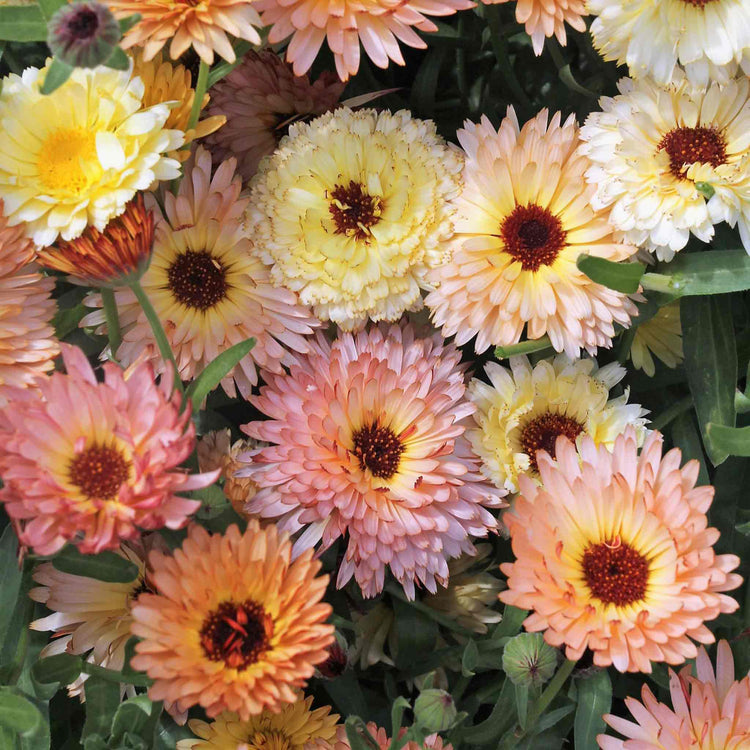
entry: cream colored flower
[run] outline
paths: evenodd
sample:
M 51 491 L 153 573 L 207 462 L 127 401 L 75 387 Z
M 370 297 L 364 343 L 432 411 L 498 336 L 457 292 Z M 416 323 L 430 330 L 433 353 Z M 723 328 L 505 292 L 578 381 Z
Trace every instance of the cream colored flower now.
M 648 376 L 653 377 L 655 370 L 654 355 L 669 368 L 676 368 L 683 361 L 683 352 L 679 302 L 675 302 L 660 308 L 655 316 L 636 328 L 630 351 L 630 358 L 635 368 L 643 370 Z

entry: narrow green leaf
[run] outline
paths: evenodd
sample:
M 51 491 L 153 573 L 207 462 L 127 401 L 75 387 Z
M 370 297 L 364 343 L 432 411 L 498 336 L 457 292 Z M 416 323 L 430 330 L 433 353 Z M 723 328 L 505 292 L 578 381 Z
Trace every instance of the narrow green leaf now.
M 410 702 L 405 698 L 400 696 L 392 703 L 391 714 L 391 736 L 396 737 L 401 729 L 404 711 L 410 707 Z
M 45 19 L 49 20 L 59 8 L 66 4 L 69 0 L 37 0 L 38 4 Z
M 521 629 L 523 621 L 527 618 L 528 612 L 524 610 L 506 604 L 503 613 L 503 619 L 496 627 L 492 635 L 493 640 L 518 634 Z
M 362 719 L 357 716 L 349 716 L 345 722 L 345 729 L 348 740 L 352 750 L 379 750 L 379 745 L 368 731 L 366 726 Z
M 730 455 L 746 457 L 750 457 L 750 427 L 743 427 L 739 428 L 729 427 L 721 424 L 709 423 L 706 426 L 706 432 L 709 440 L 716 450 Z
M 680 254 L 660 271 L 659 275 L 668 280 L 669 291 L 680 296 L 693 296 L 728 293 L 750 289 L 750 258 L 744 250 L 717 250 L 713 251 Z M 644 287 L 648 285 L 644 276 Z M 658 274 L 646 274 L 646 276 L 654 276 Z
M 7 687 L 0 687 L 0 725 L 5 727 L 19 734 L 28 734 L 34 732 L 41 724 L 43 718 L 38 708 L 26 697 Z
M 145 695 L 136 695 L 118 706 L 115 712 L 111 728 L 112 739 L 120 739 L 126 733 L 137 735 L 150 742 L 152 738 L 147 736 L 149 732 L 153 734 L 154 724 L 152 717 L 154 710 L 161 710 L 161 704 L 155 704 Z
M 48 95 L 52 93 L 66 82 L 72 73 L 74 68 L 61 60 L 54 58 L 47 72 L 40 90 L 43 95 Z
M 435 104 L 439 73 L 446 55 L 446 50 L 442 47 L 432 47 L 425 57 L 416 73 L 411 91 L 411 105 L 414 110 L 424 117 L 433 117 L 435 109 Z
M 406 668 L 422 655 L 427 654 L 434 648 L 438 632 L 437 624 L 432 620 L 407 603 L 394 597 L 392 603 L 395 615 L 395 623 L 397 648 L 396 663 L 399 668 Z
M 121 34 L 125 34 L 140 21 L 142 17 L 140 14 L 137 13 L 117 20 L 119 25 Z
M 594 256 L 583 254 L 577 258 L 577 267 L 594 282 L 623 293 L 631 294 L 637 292 L 645 269 L 643 264 L 635 262 L 618 263 Z
M 515 706 L 515 695 L 514 686 L 510 680 L 506 679 L 491 713 L 489 717 L 475 726 L 464 729 L 460 735 L 462 743 L 467 743 L 471 745 L 491 745 L 497 748 L 497 740 L 509 729 L 515 724 L 516 713 Z
M 255 344 L 255 339 L 250 338 L 231 347 L 223 352 L 210 363 L 186 389 L 186 397 L 192 401 L 194 413 L 198 411 L 204 399 L 221 381 L 252 349 Z
M 547 712 L 541 717 L 536 725 L 535 730 L 536 733 L 540 733 L 550 728 L 572 712 L 577 707 L 573 704 Z
M 699 485 L 709 484 L 710 480 L 706 465 L 702 444 L 695 422 L 694 416 L 692 411 L 683 413 L 673 420 L 671 427 L 671 437 L 675 447 L 680 448 L 682 455 L 682 463 L 692 460 L 697 460 L 700 465 L 698 480 Z
M 479 661 L 479 651 L 475 640 L 471 639 L 467 641 L 467 643 L 462 655 L 462 675 L 469 678 L 475 674 L 474 670 L 476 669 Z
M 539 339 L 523 341 L 517 344 L 506 346 L 496 346 L 494 353 L 496 358 L 500 360 L 508 358 L 512 356 L 528 354 L 542 351 L 552 347 L 549 337 L 545 336 Z
M 62 653 L 40 659 L 32 668 L 32 674 L 39 683 L 46 684 L 58 683 L 63 686 L 70 684 L 78 678 L 82 671 L 82 658 L 73 654 Z
M 89 676 L 84 684 L 86 714 L 86 718 L 82 733 L 83 741 L 89 736 L 98 734 L 104 737 L 109 736 L 113 721 L 113 717 L 120 704 L 120 688 L 119 684 L 101 679 L 95 676 Z
M 680 307 L 685 361 L 684 366 L 702 433 L 707 456 L 715 467 L 726 459 L 730 453 L 712 441 L 707 432 L 708 423 L 733 427 L 735 423 L 734 399 L 737 377 L 737 357 L 734 330 L 729 298 L 722 296 L 703 296 L 690 299 L 682 299 Z
M 115 553 L 107 551 L 94 555 L 83 555 L 72 545 L 68 545 L 51 561 L 54 567 L 61 572 L 113 583 L 128 583 L 134 581 L 138 574 L 138 568 L 135 564 Z
M 19 568 L 17 560 L 18 544 L 16 536 L 12 526 L 7 524 L 0 539 L 0 570 L 2 574 L 0 581 L 0 601 L 2 605 L 0 609 L 0 642 L 3 642 L 14 611 L 14 604 L 18 598 L 22 579 L 22 572 Z
M 596 739 L 597 735 L 604 732 L 606 728 L 602 715 L 610 711 L 612 698 L 612 687 L 610 678 L 606 669 L 602 669 L 589 678 L 577 680 L 578 696 L 574 727 L 575 750 L 588 750 L 597 746 Z
M 236 56 L 235 62 L 229 62 L 223 61 L 213 66 L 209 73 L 208 80 L 208 88 L 210 88 L 232 72 L 237 66 L 241 64 L 245 54 L 255 46 L 249 41 L 238 39 L 233 46 Z
M 0 7 L 0 40 L 24 42 L 47 41 L 47 25 L 39 6 L 35 5 L 28 6 L 8 6 Z

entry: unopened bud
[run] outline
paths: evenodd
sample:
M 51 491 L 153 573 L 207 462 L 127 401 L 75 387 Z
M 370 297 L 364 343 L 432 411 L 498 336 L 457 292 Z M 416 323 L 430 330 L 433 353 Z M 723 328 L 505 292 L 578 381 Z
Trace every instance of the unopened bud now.
M 336 640 L 328 647 L 328 658 L 322 663 L 317 665 L 316 670 L 316 676 L 329 680 L 334 679 L 342 675 L 348 666 L 348 645 L 343 637 L 337 631 L 335 635 Z
M 414 710 L 415 722 L 422 728 L 430 732 L 439 732 L 449 729 L 455 724 L 457 716 L 457 710 L 451 695 L 444 690 L 431 688 L 421 692 L 415 701 Z
M 539 687 L 549 680 L 555 672 L 557 664 L 558 651 L 545 642 L 542 635 L 538 633 L 522 633 L 509 640 L 503 651 L 502 664 L 503 669 L 513 684 L 529 687 Z
M 49 21 L 47 43 L 55 58 L 73 67 L 93 68 L 108 61 L 121 36 L 119 24 L 107 6 L 92 0 L 76 0 L 61 6 Z

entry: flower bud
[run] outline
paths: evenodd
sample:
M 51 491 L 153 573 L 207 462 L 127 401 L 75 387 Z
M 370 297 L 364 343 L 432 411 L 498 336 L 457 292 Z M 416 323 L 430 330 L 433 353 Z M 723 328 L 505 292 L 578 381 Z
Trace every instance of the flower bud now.
M 104 63 L 108 60 L 121 37 L 119 24 L 107 6 L 92 0 L 76 0 L 62 6 L 52 17 L 49 22 L 47 43 L 55 58 L 73 67 L 92 68 Z
M 430 732 L 440 732 L 448 729 L 456 723 L 457 710 L 451 695 L 444 690 L 431 688 L 422 691 L 417 698 L 414 705 L 415 722 L 422 728 Z
M 540 633 L 522 633 L 509 640 L 503 651 L 502 664 L 503 669 L 513 684 L 529 687 L 539 687 L 549 680 L 555 672 L 557 664 L 558 651 L 546 643 Z
M 349 663 L 348 654 L 348 645 L 344 637 L 337 631 L 335 634 L 335 641 L 328 648 L 328 658 L 316 667 L 316 676 L 320 678 L 329 680 L 334 679 L 342 675 L 347 668 Z

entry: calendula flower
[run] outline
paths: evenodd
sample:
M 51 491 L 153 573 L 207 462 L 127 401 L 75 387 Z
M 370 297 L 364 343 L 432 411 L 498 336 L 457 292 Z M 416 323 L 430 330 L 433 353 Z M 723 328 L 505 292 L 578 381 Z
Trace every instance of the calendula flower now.
M 431 121 L 414 120 L 406 110 L 394 113 L 342 108 L 308 123 L 294 123 L 276 153 L 262 164 L 253 184 L 248 218 L 253 242 L 265 261 L 272 265 L 272 280 L 299 293 L 302 303 L 313 305 L 314 313 L 323 320 L 331 320 L 347 331 L 363 326 L 367 319 L 395 321 L 407 310 L 420 309 L 427 270 L 445 263 L 451 253 L 445 242 L 452 234 L 454 209 L 449 202 L 459 191 L 462 161 L 457 149 L 448 148 Z
M 618 64 L 627 64 L 633 78 L 649 77 L 664 85 L 671 83 L 684 72 L 693 84 L 704 88 L 712 82 L 724 83 L 737 72 L 738 65 L 742 65 L 746 73 L 750 73 L 750 27 L 747 22 L 747 6 L 744 0 L 635 0 L 587 0 L 587 11 L 597 16 L 591 26 L 594 45 L 606 60 L 616 60 Z
M 443 740 L 436 734 L 431 734 L 426 737 L 423 743 L 418 743 L 412 740 L 403 745 L 402 750 L 453 750 L 453 746 L 449 743 L 443 744 Z M 377 743 L 379 750 L 388 750 L 391 745 L 391 739 L 384 728 L 380 728 L 374 722 L 370 722 L 366 725 L 369 733 Z M 339 741 L 345 743 L 345 747 L 350 750 L 350 746 L 347 739 L 344 728 L 340 727 L 338 730 L 338 737 Z M 402 728 L 397 736 L 401 737 L 407 732 L 406 728 Z
M 248 396 L 258 381 L 257 368 L 279 373 L 294 360 L 288 349 L 300 352 L 308 351 L 307 337 L 319 323 L 289 289 L 276 289 L 271 283 L 268 267 L 252 252 L 252 246 L 240 219 L 248 200 L 240 197 L 241 181 L 234 173 L 235 159 L 224 162 L 213 172 L 210 152 L 198 146 L 194 160 L 188 163 L 177 195 L 165 194 L 163 215 L 158 208 L 151 264 L 140 282 L 158 314 L 174 352 L 181 379 L 190 381 L 224 350 L 251 337 L 255 339 L 255 346 L 220 383 L 227 394 Z M 120 313 L 123 341 L 117 352 L 118 360 L 124 364 L 135 362 L 144 354 L 154 359 L 155 366 L 164 368 L 150 325 L 133 292 L 124 288 L 115 294 Z M 104 325 L 104 312 L 100 311 L 84 318 L 81 325 Z M 92 296 L 87 304 L 101 306 L 100 296 Z
M 262 528 L 252 519 L 243 535 L 234 525 L 223 534 L 210 535 L 198 524 L 190 527 L 186 541 L 171 557 L 155 551 L 149 557 L 155 594 L 142 593 L 132 610 L 132 633 L 140 638 L 131 664 L 155 680 L 148 694 L 152 700 L 166 700 L 180 712 L 199 704 L 211 719 L 226 711 L 235 712 L 243 722 L 265 711 L 278 715 L 284 704 L 297 702 L 297 691 L 313 673 L 315 665 L 327 659 L 327 647 L 333 640 L 333 626 L 324 624 L 332 608 L 321 602 L 329 577 L 316 575 L 321 567 L 308 550 L 291 562 L 291 542 L 273 526 Z
M 399 41 L 411 47 L 423 49 L 427 46 L 414 29 L 424 32 L 433 32 L 439 29 L 427 16 L 447 16 L 475 6 L 470 0 L 347 0 L 340 4 L 326 0 L 322 4 L 312 0 L 256 0 L 254 6 L 260 11 L 263 26 L 271 25 L 268 40 L 273 45 L 291 36 L 285 57 L 293 66 L 295 75 L 302 75 L 309 70 L 325 41 L 333 54 L 337 72 L 343 82 L 358 72 L 360 60 L 360 42 L 370 60 L 379 68 L 387 68 L 391 60 L 400 66 L 405 64 L 399 45 Z
M 738 226 L 743 246 L 750 254 L 750 152 L 746 135 L 750 130 L 750 80 L 744 76 L 723 85 L 713 84 L 706 90 L 693 89 L 686 81 L 663 88 L 647 79 L 636 80 L 622 79 L 618 85 L 620 94 L 612 98 L 604 97 L 599 101 L 603 111 L 590 114 L 581 130 L 581 138 L 585 143 L 580 150 L 594 163 L 586 172 L 586 178 L 594 190 L 592 198 L 596 206 L 611 207 L 611 222 L 629 241 L 655 253 L 660 260 L 669 260 L 687 244 L 691 233 L 704 242 L 710 241 L 714 234 L 714 225 L 722 221 Z
M 322 539 L 323 550 L 345 534 L 349 536 L 338 574 L 337 587 L 343 587 L 353 575 L 368 598 L 382 591 L 387 566 L 412 599 L 418 582 L 432 592 L 449 581 L 448 559 L 476 552 L 470 537 L 484 537 L 498 525 L 487 509 L 501 506 L 500 494 L 482 480 L 476 459 L 465 440 L 466 419 L 475 408 L 465 399 L 464 367 L 460 365 L 460 352 L 437 336 L 417 338 L 411 326 L 382 326 L 356 335 L 342 334 L 332 345 L 321 334 L 316 338 L 313 352 L 292 365 L 288 375 L 269 374 L 260 395 L 250 401 L 271 419 L 253 422 L 241 428 L 252 437 L 272 444 L 251 454 L 252 464 L 236 473 L 250 477 L 261 487 L 246 507 L 263 518 L 277 518 L 279 527 L 292 533 L 305 528 L 296 548 L 307 549 Z
M 736 682 L 732 652 L 727 641 L 723 640 L 718 643 L 715 672 L 704 647 L 699 648 L 696 664 L 697 677 L 692 675 L 691 666 L 685 666 L 678 676 L 670 669 L 669 687 L 672 707 L 658 701 L 647 684 L 642 687 L 642 703 L 630 697 L 625 702 L 636 722 L 632 722 L 610 714 L 604 716 L 604 720 L 614 729 L 628 739 L 623 740 L 603 735 L 596 737 L 601 750 L 627 750 L 634 748 L 645 750 L 660 750 L 664 748 L 704 748 L 708 750 L 744 750 L 750 743 L 750 674 Z
M 107 7 L 98 2 L 85 0 L 62 5 L 49 20 L 47 43 L 54 56 L 63 62 L 74 67 L 82 67 L 91 68 L 106 62 L 113 52 L 121 36 L 120 28 L 117 21 Z
M 585 0 L 517 0 L 515 15 L 516 21 L 520 24 L 524 24 L 526 32 L 531 38 L 534 52 L 537 56 L 541 54 L 544 46 L 545 38 L 549 38 L 554 35 L 562 46 L 567 45 L 566 23 L 579 32 L 585 32 L 587 27 L 583 17 L 587 15 Z M 506 3 L 510 0 L 481 0 L 486 4 Z
M 497 132 L 485 116 L 479 125 L 467 121 L 457 136 L 467 154 L 463 191 L 457 201 L 455 249 L 451 260 L 428 275 L 437 287 L 425 300 L 435 324 L 460 346 L 476 336 L 475 349 L 479 354 L 492 345 L 511 345 L 519 342 L 525 327 L 529 340 L 548 335 L 554 348 L 576 358 L 582 348 L 594 354 L 598 347 L 610 347 L 616 324 L 627 327 L 637 307 L 627 296 L 590 281 L 575 265 L 581 253 L 615 261 L 624 260 L 633 254 L 636 248 L 617 242 L 609 221 L 609 210 L 597 210 L 590 204 L 596 188 L 586 185 L 582 175 L 592 164 L 577 152 L 578 128 L 572 115 L 562 126 L 557 112 L 549 123 L 546 109 L 521 128 L 511 107 Z
M 247 750 L 346 750 L 346 746 L 336 742 L 338 715 L 330 713 L 330 705 L 312 710 L 313 697 L 300 697 L 295 702 L 283 706 L 277 714 L 267 710 L 242 722 L 236 713 L 224 713 L 211 723 L 192 719 L 188 724 L 191 730 L 199 739 L 187 739 L 178 741 L 176 750 L 226 750 L 237 747 Z
M 117 548 L 122 540 L 137 538 L 141 529 L 181 528 L 201 503 L 175 494 L 207 486 L 217 474 L 188 475 L 177 467 L 191 454 L 194 444 L 194 430 L 188 409 L 180 413 L 180 394 L 171 394 L 171 379 L 165 376 L 157 387 L 150 364 L 141 362 L 123 371 L 115 364 L 104 364 L 104 382 L 100 383 L 82 351 L 74 346 L 60 344 L 67 374 L 59 372 L 36 380 L 37 392 L 18 389 L 0 413 L 0 472 L 4 483 L 0 496 L 10 517 L 21 522 L 21 541 L 40 555 L 52 555 L 68 541 L 74 541 L 84 554 Z
M 33 600 L 45 604 L 54 614 L 31 622 L 29 626 L 34 631 L 54 631 L 54 639 L 40 651 L 40 659 L 65 652 L 87 657 L 87 662 L 119 672 L 124 667 L 125 647 L 130 637 L 131 607 L 140 592 L 146 589 L 145 549 L 142 540 L 133 540 L 120 546 L 115 552 L 137 566 L 137 576 L 130 583 L 114 583 L 61 572 L 50 563 L 43 563 L 35 569 L 33 579 L 39 586 L 30 590 L 29 595 Z M 83 696 L 83 688 L 88 675 L 83 674 L 67 687 L 69 696 Z
M 110 221 L 102 232 L 89 225 L 81 236 L 71 241 L 59 240 L 55 246 L 39 250 L 38 257 L 40 263 L 46 267 L 66 273 L 92 286 L 120 286 L 140 277 L 150 260 L 154 237 L 154 217 L 151 209 L 146 209 L 142 194 L 138 195 L 126 205 L 124 213 Z
M 164 127 L 185 131 L 184 146 L 213 133 L 224 125 L 226 118 L 221 115 L 205 117 L 197 122 L 194 128 L 188 129 L 189 118 L 195 97 L 190 71 L 183 65 L 164 60 L 161 52 L 156 53 L 149 61 L 145 60 L 143 50 L 135 49 L 132 54 L 133 64 L 133 74 L 141 79 L 145 85 L 144 100 L 144 107 L 169 102 L 170 112 Z M 182 163 L 190 157 L 190 148 L 182 148 L 168 154 Z M 201 104 L 201 111 L 205 110 L 210 100 L 210 94 L 205 92 Z
M 128 49 L 134 46 L 143 47 L 144 60 L 151 60 L 169 41 L 169 53 L 172 59 L 177 59 L 192 46 L 203 62 L 212 66 L 215 53 L 229 62 L 235 62 L 236 56 L 227 34 L 246 40 L 256 45 L 262 43 L 256 29 L 262 25 L 256 9 L 259 5 L 251 0 L 202 0 L 198 3 L 191 0 L 105 0 L 117 18 L 124 18 L 138 13 L 142 19 L 127 32 L 122 42 L 122 48 Z
M 422 603 L 454 619 L 459 624 L 482 635 L 488 631 L 488 624 L 498 623 L 503 617 L 496 609 L 498 592 L 503 588 L 503 581 L 482 569 L 482 564 L 491 552 L 491 544 L 477 544 L 477 556 L 465 555 L 449 562 L 449 586 L 423 598 Z
M 312 83 L 307 75 L 296 76 L 290 66 L 271 50 L 250 51 L 235 69 L 211 89 L 212 101 L 208 111 L 212 114 L 226 119 L 226 124 L 209 138 L 208 142 L 214 155 L 222 159 L 234 156 L 238 161 L 238 171 L 244 181 L 249 181 L 255 174 L 262 157 L 273 153 L 292 123 L 309 115 L 319 115 L 335 107 L 345 86 L 334 74 L 325 71 Z
M 670 368 L 676 368 L 683 360 L 682 334 L 681 328 L 679 302 L 675 302 L 660 308 L 655 316 L 637 327 L 630 347 L 630 358 L 634 367 L 642 370 L 651 378 L 655 373 L 655 365 L 653 357 L 657 358 Z
M 709 526 L 706 514 L 713 497 L 713 486 L 694 487 L 700 464 L 693 460 L 680 469 L 680 451 L 675 448 L 662 457 L 662 435 L 651 432 L 639 456 L 635 430 L 630 426 L 610 450 L 587 435 L 580 442 L 580 455 L 568 438 L 558 437 L 555 460 L 545 453 L 537 454 L 542 487 L 526 475 L 520 477 L 521 493 L 504 519 L 510 531 L 516 562 L 500 565 L 508 580 L 508 589 L 499 594 L 501 601 L 532 612 L 523 623 L 527 631 L 541 631 L 551 646 L 564 646 L 567 659 L 578 660 L 588 647 L 597 666 L 614 666 L 617 670 L 651 672 L 651 662 L 681 663 L 698 655 L 692 639 L 705 643 L 714 642 L 714 635 L 703 623 L 738 608 L 737 602 L 722 592 L 736 588 L 743 580 L 732 572 L 740 563 L 736 555 L 716 555 L 712 547 L 720 533 Z
M 54 279 L 43 278 L 36 268 L 28 265 L 35 255 L 32 241 L 26 238 L 22 226 L 8 227 L 8 220 L 3 214 L 3 204 L 0 199 L 0 408 L 4 406 L 17 388 L 31 387 L 39 375 L 53 369 L 53 360 L 59 352 L 59 346 L 50 323 L 56 311 L 56 305 L 51 295 L 54 288 Z
M 629 424 L 636 427 L 639 445 L 645 436 L 646 411 L 638 404 L 628 404 L 628 393 L 611 399 L 609 391 L 626 376 L 626 369 L 615 362 L 599 369 L 594 359 L 570 360 L 566 355 L 558 355 L 553 359 L 540 361 L 533 367 L 526 356 L 511 357 L 509 369 L 493 362 L 487 364 L 484 368 L 490 384 L 474 378 L 469 385 L 469 397 L 478 408 L 473 417 L 475 425 L 466 433 L 475 452 L 482 460 L 482 471 L 496 486 L 517 493 L 519 475 L 526 473 L 538 478 L 537 451 L 544 450 L 554 458 L 557 438 L 562 435 L 577 443 L 586 435 L 592 436 L 596 444 L 612 448 L 616 439 Z
M 10 224 L 25 223 L 25 232 L 40 248 L 52 244 L 59 236 L 66 241 L 80 236 L 89 224 L 102 231 L 110 219 L 122 213 L 137 191 L 147 189 L 156 180 L 172 179 L 179 175 L 179 163 L 163 155 L 180 146 L 184 137 L 180 131 L 164 129 L 170 108 L 165 104 L 143 107 L 144 84 L 129 72 L 102 67 L 91 69 L 76 68 L 65 83 L 47 97 L 40 92 L 40 86 L 49 71 L 49 63 L 44 69 L 26 68 L 21 76 L 11 74 L 3 80 L 0 95 L 0 114 L 5 135 L 0 141 L 0 198 L 4 199 L 6 215 Z

